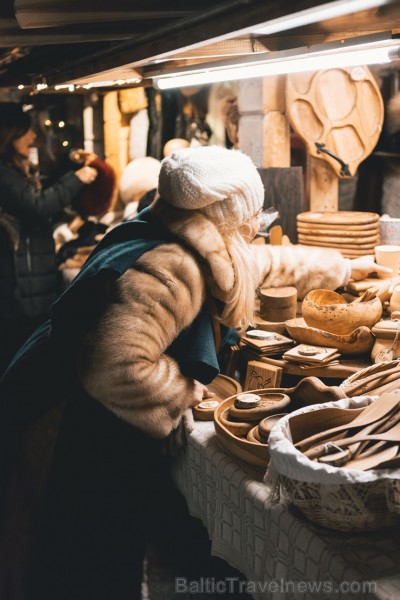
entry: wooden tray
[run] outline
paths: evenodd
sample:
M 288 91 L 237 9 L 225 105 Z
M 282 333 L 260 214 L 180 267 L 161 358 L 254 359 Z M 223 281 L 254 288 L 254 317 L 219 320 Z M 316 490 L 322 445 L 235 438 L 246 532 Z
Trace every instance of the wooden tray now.
M 226 375 L 220 374 L 206 387 L 216 395 L 208 400 L 222 402 L 227 398 L 234 394 L 238 394 L 242 392 L 242 385 L 234 379 Z M 213 421 L 214 413 L 216 409 L 193 407 L 192 412 L 195 420 L 208 421 Z
M 315 72 L 291 74 L 286 77 L 286 111 L 291 125 L 306 144 L 308 154 L 314 157 L 328 162 L 338 177 L 349 177 L 355 174 L 360 163 L 371 153 L 377 142 L 381 133 L 384 115 L 384 107 L 381 93 L 373 75 L 366 66 L 335 68 Z M 321 143 L 348 165 L 349 171 L 347 175 L 342 172 L 342 165 L 332 157 L 324 153 L 318 153 L 316 143 Z
M 235 435 L 225 427 L 221 419 L 221 415 L 234 404 L 235 399 L 238 394 L 227 399 L 219 405 L 214 414 L 214 423 L 216 434 L 222 445 L 230 452 L 240 459 L 255 466 L 266 468 L 269 462 L 269 458 L 268 445 L 248 441 L 246 438 Z M 269 388 L 264 390 L 254 390 L 258 395 L 263 396 L 263 393 L 271 393 Z

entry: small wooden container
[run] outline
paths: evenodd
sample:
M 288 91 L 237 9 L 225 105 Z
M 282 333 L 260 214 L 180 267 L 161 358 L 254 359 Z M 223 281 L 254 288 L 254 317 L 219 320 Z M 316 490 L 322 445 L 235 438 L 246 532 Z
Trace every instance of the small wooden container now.
M 285 286 L 287 287 L 267 288 L 262 288 L 260 291 L 260 316 L 263 320 L 275 322 L 283 322 L 296 317 L 297 303 L 297 289 L 291 286 Z
M 375 342 L 371 352 L 371 360 L 376 363 L 387 362 L 400 357 L 400 321 L 385 320 L 379 322 L 372 328 L 372 332 L 375 336 Z

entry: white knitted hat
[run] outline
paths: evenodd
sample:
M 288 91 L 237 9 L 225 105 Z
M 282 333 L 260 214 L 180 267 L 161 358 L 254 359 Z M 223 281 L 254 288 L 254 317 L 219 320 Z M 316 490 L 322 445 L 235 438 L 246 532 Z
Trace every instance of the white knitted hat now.
M 169 203 L 178 208 L 189 210 L 198 210 L 204 214 L 218 226 L 236 227 L 244 223 L 263 207 L 264 199 L 264 189 L 261 178 L 253 162 L 248 156 L 237 150 L 230 150 L 216 146 L 203 146 L 195 148 L 189 148 L 177 151 L 162 161 L 158 189 L 160 196 Z
M 151 157 L 142 157 L 134 160 L 127 164 L 122 172 L 120 179 L 119 188 L 120 196 L 122 201 L 125 205 L 133 201 L 139 201 L 144 194 L 153 189 L 157 188 L 159 175 L 161 164 L 159 160 Z

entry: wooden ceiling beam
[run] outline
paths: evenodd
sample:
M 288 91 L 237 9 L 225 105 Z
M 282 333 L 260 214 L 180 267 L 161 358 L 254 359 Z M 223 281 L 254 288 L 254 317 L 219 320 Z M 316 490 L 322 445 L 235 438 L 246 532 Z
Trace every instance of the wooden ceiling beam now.
M 128 39 L 135 35 L 142 34 L 144 30 L 148 31 L 165 24 L 165 20 L 162 21 L 156 20 L 129 22 L 125 21 L 121 22 L 68 26 L 56 28 L 50 28 L 23 30 L 19 27 L 18 23 L 15 18 L 9 18 L 7 19 L 0 19 L 0 47 L 25 46 L 64 44 L 68 44 L 99 41 L 118 41 Z
M 188 2 L 180 0 L 174 0 L 167 4 L 161 0 L 114 0 L 110 2 L 106 0 L 63 0 L 15 0 L 14 4 L 15 16 L 21 28 L 25 29 L 32 28 L 55 27 L 66 25 L 97 23 L 109 23 L 126 20 L 131 21 L 154 19 L 177 19 L 195 14 L 199 11 L 210 6 L 212 0 L 197 0 L 194 6 L 190 7 Z
M 214 3 L 214 7 L 193 17 L 180 20 L 146 34 L 121 42 L 110 49 L 90 55 L 90 60 L 84 59 L 59 65 L 58 71 L 47 71 L 46 78 L 50 86 L 83 77 L 89 74 L 100 73 L 124 65 L 134 68 L 146 66 L 152 62 L 168 58 L 174 54 L 183 52 L 203 45 L 237 37 L 241 30 L 255 26 L 266 21 L 320 4 L 320 0 L 277 0 L 273 3 L 262 0 L 231 0 L 227 3 Z

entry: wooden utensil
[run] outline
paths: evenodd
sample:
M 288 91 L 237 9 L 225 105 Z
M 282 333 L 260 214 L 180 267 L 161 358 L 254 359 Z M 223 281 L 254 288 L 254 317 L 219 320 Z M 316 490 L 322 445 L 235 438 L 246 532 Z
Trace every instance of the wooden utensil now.
M 296 448 L 304 452 L 318 441 L 330 436 L 337 434 L 338 432 L 361 427 L 365 427 L 388 415 L 395 410 L 397 410 L 400 403 L 400 396 L 396 394 L 384 394 L 370 404 L 352 419 L 342 423 L 346 413 L 342 415 L 336 414 L 338 424 L 334 426 L 298 440 L 295 444 Z M 327 423 L 328 419 L 332 424 L 332 415 L 325 411 L 332 411 L 334 407 L 320 410 L 320 417 L 323 424 Z M 307 422 L 305 415 L 310 415 L 313 413 L 303 413 L 303 415 L 298 415 L 301 419 L 304 429 L 304 433 L 307 432 Z M 313 417 L 315 420 L 319 416 L 314 414 Z M 297 428 L 299 428 L 299 421 L 297 421 Z

